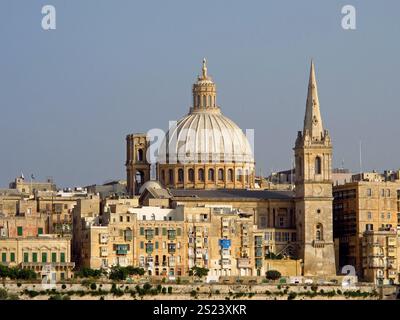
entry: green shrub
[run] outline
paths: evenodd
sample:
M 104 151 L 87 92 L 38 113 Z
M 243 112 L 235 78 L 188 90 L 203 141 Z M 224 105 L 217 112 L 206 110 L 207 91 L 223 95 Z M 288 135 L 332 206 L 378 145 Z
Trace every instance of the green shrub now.
M 166 287 L 162 287 L 162 293 L 165 294 L 167 293 L 167 288 Z
M 96 283 L 91 283 L 90 286 L 91 291 L 92 290 L 96 290 L 97 288 L 97 287 Z
M 296 298 L 297 294 L 296 292 L 290 292 L 288 295 L 288 300 L 294 300 Z
M 170 285 L 167 290 L 168 292 L 168 294 L 172 294 L 172 288 Z
M 61 287 L 64 291 L 66 289 L 66 285 L 64 284 L 63 283 Z
M 19 282 L 17 283 L 17 287 L 21 287 L 22 284 Z
M 192 290 L 190 293 L 190 296 L 193 297 L 197 297 L 197 291 L 196 290 Z
M 281 277 L 281 273 L 279 271 L 275 270 L 270 270 L 266 272 L 266 278 L 269 280 L 276 280 L 280 278 Z
M 4 289 L 0 288 L 0 300 L 6 300 L 8 298 L 8 294 L 6 289 Z

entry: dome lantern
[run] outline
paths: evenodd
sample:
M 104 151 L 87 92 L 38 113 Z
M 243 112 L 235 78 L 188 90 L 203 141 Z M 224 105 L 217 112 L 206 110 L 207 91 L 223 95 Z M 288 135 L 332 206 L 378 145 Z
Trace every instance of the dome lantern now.
M 207 61 L 204 57 L 203 61 L 202 72 L 201 76 L 198 76 L 197 82 L 193 84 L 193 90 L 192 88 L 193 96 L 193 107 L 190 108 L 190 113 L 197 112 L 201 112 L 208 111 L 213 112 L 218 112 L 219 110 L 216 103 L 216 86 L 212 79 L 208 74 Z

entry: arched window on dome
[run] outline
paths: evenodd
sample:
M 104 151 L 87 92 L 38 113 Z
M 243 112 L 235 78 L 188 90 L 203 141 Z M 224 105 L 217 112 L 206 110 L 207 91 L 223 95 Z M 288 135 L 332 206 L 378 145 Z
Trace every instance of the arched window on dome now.
M 208 172 L 208 180 L 210 181 L 214 181 L 215 179 L 214 169 L 209 169 Z
M 169 169 L 169 184 L 173 184 L 174 182 L 174 177 L 173 170 L 171 169 Z
M 200 95 L 197 95 L 197 107 L 200 107 Z
M 218 179 L 219 181 L 223 181 L 224 179 L 224 171 L 223 169 L 219 169 L 218 172 Z
M 242 169 L 238 168 L 240 169 L 237 169 L 236 174 L 236 179 L 237 181 L 241 181 L 242 179 Z
M 211 95 L 209 96 L 208 97 L 208 106 L 211 107 L 212 105 L 212 99 Z
M 228 175 L 227 180 L 231 182 L 233 182 L 233 170 L 231 169 L 228 170 Z
M 193 169 L 189 169 L 188 172 L 188 178 L 189 182 L 194 182 L 194 171 Z
M 206 107 L 206 95 L 203 95 L 203 107 Z
M 315 159 L 315 174 L 321 174 L 322 168 L 322 164 L 321 157 L 317 156 Z
M 198 171 L 198 180 L 204 182 L 204 171 L 201 167 Z
M 179 183 L 183 183 L 184 181 L 184 173 L 183 169 L 178 169 L 178 181 Z

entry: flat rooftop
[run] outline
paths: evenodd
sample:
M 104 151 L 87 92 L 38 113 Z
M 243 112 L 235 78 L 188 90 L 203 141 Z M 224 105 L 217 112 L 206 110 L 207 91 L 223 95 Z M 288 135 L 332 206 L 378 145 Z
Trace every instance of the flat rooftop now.
M 170 189 L 170 193 L 172 194 L 173 198 L 184 198 L 217 199 L 233 199 L 237 200 L 241 199 L 256 200 L 292 200 L 294 197 L 294 191 L 285 191 L 263 190 L 232 189 L 199 190 L 177 189 Z

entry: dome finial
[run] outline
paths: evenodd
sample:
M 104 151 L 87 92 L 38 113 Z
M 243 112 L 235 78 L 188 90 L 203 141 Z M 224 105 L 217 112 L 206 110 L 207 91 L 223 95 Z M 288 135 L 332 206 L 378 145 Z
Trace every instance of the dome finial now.
M 203 65 L 202 70 L 203 78 L 206 79 L 207 79 L 208 75 L 207 77 L 207 62 L 206 58 L 203 58 Z

